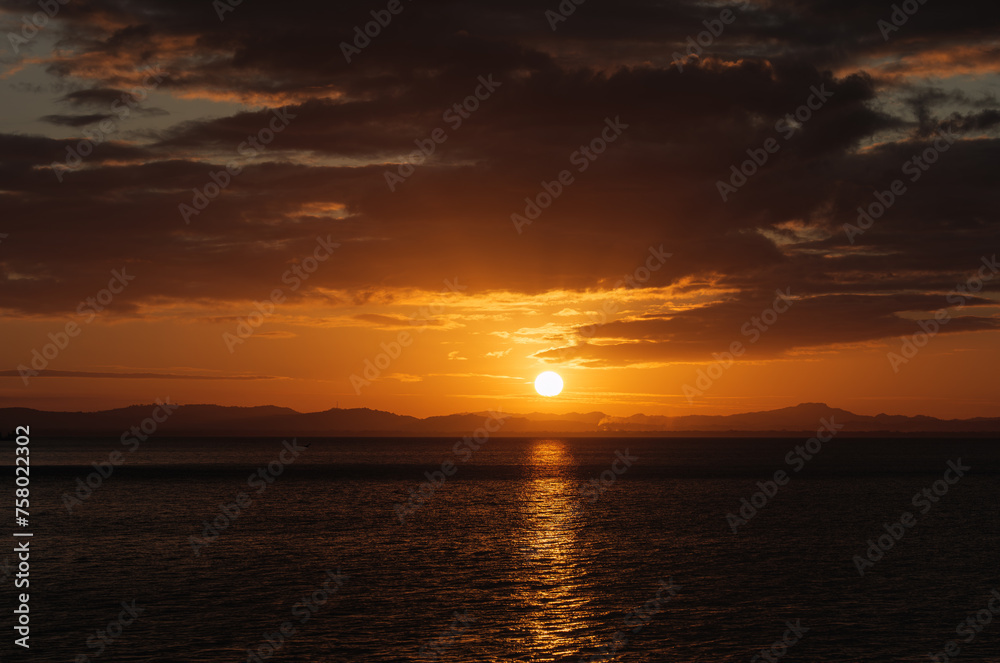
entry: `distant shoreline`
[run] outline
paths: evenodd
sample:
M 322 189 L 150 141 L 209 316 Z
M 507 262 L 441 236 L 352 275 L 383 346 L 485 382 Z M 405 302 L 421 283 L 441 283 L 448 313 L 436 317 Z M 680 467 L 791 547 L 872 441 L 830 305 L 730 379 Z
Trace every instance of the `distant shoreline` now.
M 6 439 L 17 427 L 30 426 L 32 437 L 93 437 L 120 436 L 140 442 L 148 438 L 193 437 L 313 437 L 414 438 L 474 436 L 523 438 L 552 436 L 588 438 L 741 438 L 810 437 L 826 429 L 840 436 L 880 438 L 918 437 L 955 438 L 1000 438 L 1000 418 L 942 419 L 927 416 L 861 415 L 820 403 L 805 403 L 775 410 L 726 415 L 688 415 L 674 416 L 638 414 L 627 417 L 611 416 L 601 412 L 575 413 L 557 415 L 544 413 L 472 412 L 420 418 L 365 408 L 339 409 L 305 413 L 278 406 L 240 407 L 209 405 L 183 405 L 167 400 L 159 403 L 92 412 L 50 412 L 26 408 L 0 408 L 0 431 Z

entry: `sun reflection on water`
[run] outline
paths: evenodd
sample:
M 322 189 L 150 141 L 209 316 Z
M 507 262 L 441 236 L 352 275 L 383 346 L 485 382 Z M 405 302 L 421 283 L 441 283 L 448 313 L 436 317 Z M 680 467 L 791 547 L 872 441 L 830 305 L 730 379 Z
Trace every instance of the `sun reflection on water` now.
M 578 538 L 583 519 L 577 482 L 571 471 L 575 462 L 563 440 L 541 439 L 534 442 L 529 459 L 532 476 L 527 482 L 520 501 L 524 506 L 524 526 L 516 532 L 517 548 L 524 577 L 516 599 L 524 608 L 525 612 L 520 625 L 530 640 L 534 660 L 553 661 L 565 659 L 579 652 L 581 636 L 591 623 L 588 618 L 587 604 L 593 599 L 591 589 L 584 584 L 586 569 Z

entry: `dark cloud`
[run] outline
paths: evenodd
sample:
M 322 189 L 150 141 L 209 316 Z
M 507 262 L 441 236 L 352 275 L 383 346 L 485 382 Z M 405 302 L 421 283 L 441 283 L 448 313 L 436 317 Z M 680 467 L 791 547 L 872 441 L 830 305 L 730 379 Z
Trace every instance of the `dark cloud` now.
M 75 107 L 106 109 L 116 102 L 122 103 L 126 100 L 139 101 L 136 96 L 118 89 L 106 88 L 93 88 L 73 91 L 61 97 L 59 101 Z
M 42 121 L 57 125 L 73 127 L 82 127 L 98 123 L 106 119 L 112 119 L 114 116 L 107 114 L 90 114 L 86 115 L 47 115 L 40 118 Z
M 699 2 L 585 3 L 553 31 L 539 3 L 413 2 L 348 65 L 339 46 L 374 9 L 366 2 L 306 5 L 286 8 L 242 3 L 221 22 L 209 2 L 93 1 L 65 5 L 60 45 L 75 55 L 50 62 L 50 73 L 89 87 L 65 94 L 59 102 L 89 114 L 45 116 L 46 121 L 76 128 L 97 120 L 124 94 L 135 102 L 136 66 L 162 65 L 164 93 L 269 106 L 137 133 L 140 140 L 102 142 L 71 171 L 59 167 L 80 141 L 0 135 L 0 204 L 13 250 L 3 258 L 0 305 L 14 315 L 69 314 L 125 264 L 137 277 L 111 308 L 127 316 L 155 303 L 194 299 L 207 303 L 262 299 L 322 236 L 342 244 L 292 298 L 352 292 L 355 302 L 390 300 L 396 287 L 438 291 L 443 280 L 461 275 L 472 292 L 606 289 L 641 265 L 651 245 L 674 254 L 647 284 L 737 292 L 738 298 L 660 319 L 628 321 L 602 327 L 628 342 L 548 351 L 600 362 L 698 354 L 727 338 L 777 288 L 791 286 L 804 300 L 761 348 L 775 353 L 791 348 L 872 340 L 904 332 L 914 293 L 943 293 L 963 279 L 998 238 L 994 170 L 1000 151 L 997 104 L 991 96 L 930 84 L 909 71 L 966 57 L 968 70 L 992 76 L 991 41 L 1000 22 L 1000 8 L 988 3 L 927 4 L 886 41 L 876 25 L 892 13 L 891 4 L 814 1 L 733 5 L 736 20 L 680 70 L 672 60 L 722 9 Z M 942 128 L 961 136 L 869 229 L 851 240 L 844 226 L 903 174 L 904 163 L 931 148 Z M 510 220 L 566 168 L 576 180 L 520 235 Z M 438 128 L 448 137 L 391 193 L 385 177 Z M 780 148 L 723 203 L 717 186 L 772 139 Z M 628 128 L 582 173 L 570 159 L 616 118 Z M 184 221 L 178 207 L 215 182 L 227 161 L 242 169 L 204 210 Z M 501 85 L 455 128 L 444 114 L 475 92 L 482 75 Z M 267 130 L 276 107 L 292 119 L 263 152 L 250 157 L 241 144 Z M 820 88 L 831 94 L 805 121 L 787 122 Z M 970 316 L 953 321 L 948 331 L 993 329 L 992 318 Z M 397 324 L 382 315 L 357 318 L 376 326 Z
M 746 297 L 716 305 L 677 312 L 667 317 L 649 316 L 638 319 L 612 322 L 595 328 L 582 327 L 576 344 L 539 351 L 535 356 L 548 361 L 580 361 L 587 365 L 602 366 L 678 361 L 712 361 L 715 354 L 729 351 L 734 342 L 740 343 L 748 359 L 762 359 L 785 355 L 791 350 L 873 341 L 892 337 L 911 336 L 921 330 L 916 319 L 900 317 L 899 313 L 937 310 L 949 306 L 945 296 L 913 295 L 827 295 L 796 299 L 794 287 L 782 290 L 791 296 L 791 304 L 780 301 L 777 289 L 766 296 Z M 995 302 L 972 296 L 964 296 L 953 301 L 961 303 L 958 312 L 952 311 L 938 333 L 1000 330 L 1000 319 L 971 315 L 966 307 L 988 306 Z M 770 313 L 763 313 L 774 306 L 778 306 Z M 590 339 L 602 339 L 596 345 Z

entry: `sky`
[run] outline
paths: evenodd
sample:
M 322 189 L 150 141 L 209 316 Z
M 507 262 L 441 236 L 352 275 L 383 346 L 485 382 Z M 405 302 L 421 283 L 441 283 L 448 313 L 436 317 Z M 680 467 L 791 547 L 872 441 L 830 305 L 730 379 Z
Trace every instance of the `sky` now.
M 1000 7 L 994 2 L 791 0 L 787 2 L 505 2 L 410 0 L 286 4 L 200 0 L 0 0 L 0 405 L 89 411 L 170 398 L 175 402 L 287 406 L 302 411 L 364 406 L 418 416 L 482 410 L 719 415 L 820 401 L 857 412 L 957 417 L 1000 416 L 996 177 L 1000 145 Z M 534 392 L 535 375 L 558 371 L 566 388 L 552 399 Z

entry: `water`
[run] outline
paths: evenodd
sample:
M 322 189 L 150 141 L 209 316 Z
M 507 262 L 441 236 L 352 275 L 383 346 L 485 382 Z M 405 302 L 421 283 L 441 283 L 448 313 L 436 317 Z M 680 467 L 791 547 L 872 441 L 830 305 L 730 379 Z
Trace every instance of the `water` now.
M 791 641 L 781 661 L 919 661 L 957 638 L 962 661 L 1000 661 L 1000 624 L 986 623 L 968 644 L 955 628 L 971 613 L 988 608 L 991 589 L 1000 588 L 1000 494 L 1000 446 L 989 440 L 833 440 L 796 473 L 784 460 L 801 439 L 493 439 L 464 462 L 453 453 L 454 439 L 317 439 L 260 492 L 246 484 L 250 474 L 278 458 L 282 440 L 148 440 L 70 514 L 61 499 L 119 444 L 116 440 L 32 440 L 31 654 L 12 645 L 13 578 L 4 576 L 4 635 L 0 655 L 48 661 L 196 661 L 244 661 L 270 637 L 278 647 L 267 661 L 578 661 L 628 637 L 604 652 L 608 661 L 748 661 L 788 633 Z M 918 521 L 861 577 L 852 559 L 908 510 Z M 725 518 L 781 468 L 793 476 L 735 535 Z M 423 506 L 400 523 L 393 509 L 449 458 L 458 468 Z M 242 490 L 254 501 L 195 556 L 191 540 Z M 949 459 L 973 468 L 923 514 L 910 501 L 915 493 L 943 478 Z M 593 503 L 581 487 L 613 466 L 616 450 L 637 457 Z M 118 630 L 121 603 L 134 601 L 144 611 Z M 3 495 L 13 495 L 10 445 L 4 455 Z M 94 634 L 106 629 L 114 638 L 104 645 Z M 786 622 L 804 627 L 797 640 Z M 9 546 L 0 561 L 16 563 Z M 284 621 L 295 631 L 278 638 Z M 343 573 L 334 583 L 325 572 Z

